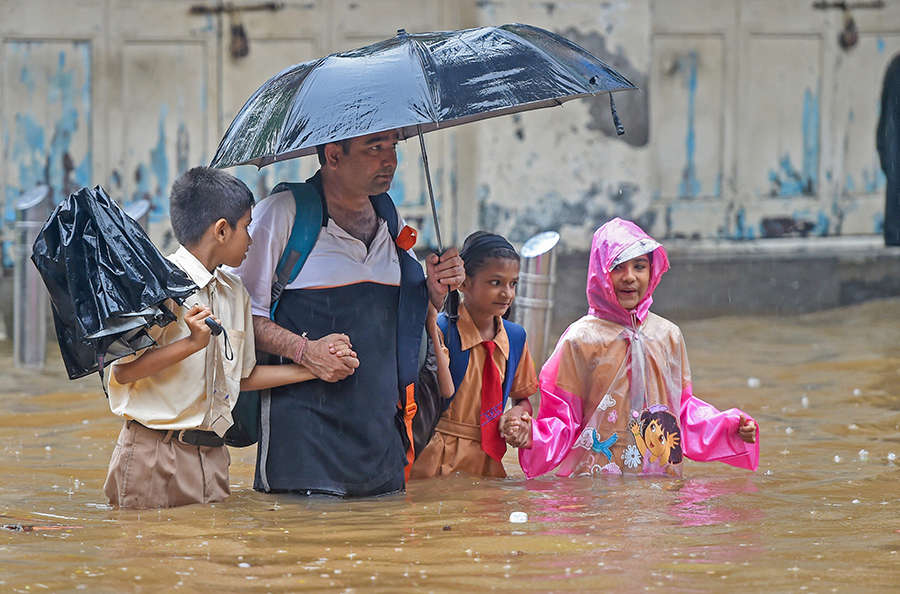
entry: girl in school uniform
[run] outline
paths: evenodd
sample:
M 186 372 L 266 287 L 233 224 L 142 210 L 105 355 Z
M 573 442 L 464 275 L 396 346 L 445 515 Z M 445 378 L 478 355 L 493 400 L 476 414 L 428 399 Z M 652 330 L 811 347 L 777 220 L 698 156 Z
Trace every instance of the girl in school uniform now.
M 440 419 L 433 437 L 412 466 L 410 478 L 423 478 L 447 475 L 459 471 L 479 476 L 506 477 L 502 459 L 506 451 L 506 443 L 499 430 L 501 419 L 508 415 L 518 417 L 532 409 L 527 398 L 538 390 L 538 384 L 533 361 L 527 346 L 524 329 L 518 325 L 503 319 L 515 296 L 519 272 L 519 255 L 508 241 L 499 235 L 478 230 L 466 239 L 460 253 L 465 265 L 466 278 L 460 289 L 462 296 L 457 319 L 452 321 L 446 313 L 440 314 L 438 321 L 450 358 L 450 369 L 456 391 Z M 503 408 L 510 398 L 514 404 L 504 416 Z

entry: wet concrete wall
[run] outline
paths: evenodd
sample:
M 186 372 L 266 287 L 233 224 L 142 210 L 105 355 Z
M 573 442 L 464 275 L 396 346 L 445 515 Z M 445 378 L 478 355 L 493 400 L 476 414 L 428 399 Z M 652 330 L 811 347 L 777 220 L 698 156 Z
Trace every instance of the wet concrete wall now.
M 824 238 L 804 240 L 765 240 L 739 245 L 717 241 L 692 242 L 678 241 L 666 242 L 671 268 L 664 276 L 654 295 L 653 311 L 678 323 L 690 320 L 729 315 L 787 316 L 900 296 L 900 248 L 882 246 L 879 238 Z M 557 338 L 571 322 L 585 314 L 587 310 L 585 291 L 588 257 L 587 252 L 572 252 L 559 255 L 552 320 L 553 338 Z
M 568 249 L 584 248 L 591 230 L 611 216 L 631 217 L 660 237 L 747 240 L 784 237 L 875 235 L 881 233 L 885 181 L 874 144 L 882 77 L 889 59 L 900 50 L 900 3 L 887 1 L 882 9 L 852 11 L 858 38 L 853 47 L 842 48 L 837 39 L 846 23 L 839 11 L 814 10 L 811 3 L 757 0 L 652 1 L 479 3 L 477 18 L 482 23 L 520 19 L 555 30 L 579 42 L 635 81 L 642 90 L 615 94 L 627 132 L 622 138 L 613 134 L 607 98 L 567 104 L 560 108 L 487 123 L 479 128 L 476 145 L 479 155 L 473 219 L 521 241 L 539 228 L 559 230 Z
M 562 233 L 561 251 L 583 252 L 594 229 L 614 215 L 634 219 L 660 238 L 756 242 L 759 238 L 877 236 L 882 226 L 884 179 L 874 141 L 881 81 L 886 64 L 900 49 L 900 0 L 886 0 L 882 9 L 852 11 L 858 37 L 854 47 L 841 48 L 837 37 L 846 24 L 840 12 L 813 10 L 811 3 L 782 0 L 377 0 L 286 0 L 279 11 L 261 10 L 236 15 L 191 13 L 188 0 L 81 0 L 77 2 L 0 0 L 0 152 L 2 271 L 10 275 L 15 199 L 39 182 L 52 186 L 55 202 L 82 185 L 101 184 L 124 205 L 147 199 L 151 236 L 165 252 L 175 248 L 168 224 L 167 198 L 171 182 L 187 168 L 209 161 L 222 134 L 247 97 L 266 79 L 291 64 L 392 36 L 400 26 L 414 32 L 525 21 L 571 37 L 631 79 L 641 88 L 615 97 L 627 134 L 614 134 L 607 97 L 569 102 L 561 107 L 519 114 L 429 134 L 427 140 L 445 243 L 458 243 L 475 228 L 493 229 L 520 243 L 538 231 L 553 229 Z M 425 244 L 436 243 L 417 142 L 402 143 L 392 195 Z M 262 198 L 277 181 L 303 178 L 316 170 L 315 158 L 303 158 L 265 168 L 241 167 L 231 169 Z M 233 29 L 242 28 L 250 45 L 246 55 L 233 52 Z

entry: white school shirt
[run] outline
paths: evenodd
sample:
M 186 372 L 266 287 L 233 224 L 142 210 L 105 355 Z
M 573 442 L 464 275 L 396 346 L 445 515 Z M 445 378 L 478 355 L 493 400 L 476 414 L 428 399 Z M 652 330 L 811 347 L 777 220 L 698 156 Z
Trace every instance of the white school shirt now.
M 195 429 L 214 431 L 221 436 L 233 423 L 231 413 L 240 390 L 240 380 L 249 376 L 256 363 L 249 296 L 239 277 L 219 267 L 212 274 L 183 246 L 167 258 L 184 271 L 200 289 L 186 300 L 186 306 L 178 306 L 172 300 L 167 301 L 178 319 L 164 327 L 154 327 L 148 332 L 157 342 L 157 346 L 118 360 L 113 365 L 132 361 L 148 350 L 164 346 L 189 335 L 190 331 L 184 320 L 185 313 L 196 303 L 208 305 L 226 331 L 233 356 L 231 360 L 227 359 L 223 334 L 211 336 L 209 346 L 155 374 L 128 384 L 119 384 L 110 372 L 108 381 L 109 405 L 112 413 L 138 422 L 150 428 L 170 430 Z
M 401 279 L 398 253 L 385 221 L 379 218 L 376 234 L 368 248 L 365 243 L 346 232 L 329 217 L 326 225 L 321 228 L 318 238 L 298 276 L 286 286 L 284 290 L 334 287 L 366 282 L 398 286 Z M 296 212 L 296 205 L 290 190 L 271 195 L 254 206 L 252 222 L 249 229 L 253 242 L 243 263 L 232 271 L 242 278 L 251 299 L 252 314 L 269 318 L 271 302 L 271 289 L 277 265 L 290 237 Z M 402 229 L 405 223 L 398 213 L 398 229 Z

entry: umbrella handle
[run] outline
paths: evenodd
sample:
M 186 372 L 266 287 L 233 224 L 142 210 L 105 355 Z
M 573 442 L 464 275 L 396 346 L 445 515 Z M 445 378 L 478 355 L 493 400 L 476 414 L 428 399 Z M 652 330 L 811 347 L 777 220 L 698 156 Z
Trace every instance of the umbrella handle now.
M 207 317 L 204 321 L 209 328 L 213 336 L 217 336 L 223 332 L 223 327 L 211 317 Z
M 447 296 L 446 312 L 450 321 L 455 323 L 459 317 L 458 309 L 459 305 L 459 292 L 456 290 L 451 290 Z

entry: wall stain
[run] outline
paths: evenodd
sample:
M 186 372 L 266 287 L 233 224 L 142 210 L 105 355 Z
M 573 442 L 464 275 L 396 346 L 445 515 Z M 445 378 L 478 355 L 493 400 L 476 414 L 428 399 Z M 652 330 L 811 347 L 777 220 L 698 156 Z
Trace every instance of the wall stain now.
M 645 228 L 652 228 L 658 215 L 653 209 L 637 214 L 634 199 L 640 190 L 639 186 L 631 182 L 603 185 L 595 181 L 576 201 L 569 200 L 557 192 L 551 192 L 524 208 L 514 209 L 490 201 L 491 189 L 486 183 L 479 186 L 477 200 L 479 210 L 478 228 L 491 230 L 504 235 L 512 242 L 523 242 L 537 233 L 548 230 L 561 231 L 564 226 L 586 227 L 594 229 L 616 216 L 631 220 Z
M 60 51 L 55 55 L 55 69 L 46 77 L 41 76 L 42 69 L 33 70 L 29 65 L 35 58 L 32 51 L 49 43 L 41 41 L 13 41 L 8 43 L 9 56 L 24 54 L 26 62 L 20 69 L 18 78 L 21 88 L 11 90 L 27 97 L 29 105 L 39 106 L 42 100 L 35 95 L 42 93 L 54 121 L 46 121 L 48 115 L 37 108 L 15 113 L 11 151 L 5 154 L 11 175 L 4 192 L 3 224 L 8 230 L 16 218 L 15 205 L 21 194 L 36 185 L 45 184 L 51 188 L 53 201 L 58 203 L 78 187 L 90 185 L 92 173 L 92 155 L 89 143 L 80 162 L 72 145 L 74 137 L 82 126 L 89 134 L 91 125 L 91 50 L 89 42 L 73 42 L 71 49 Z M 3 241 L 3 266 L 12 266 L 11 242 Z M 11 147 L 8 133 L 4 129 L 4 147 Z M 84 77 L 83 85 L 76 87 L 75 78 L 80 74 Z
M 819 102 L 818 95 L 813 93 L 807 88 L 804 93 L 802 125 L 803 137 L 803 155 L 802 170 L 797 170 L 792 163 L 790 155 L 786 153 L 780 158 L 778 170 L 769 170 L 770 196 L 788 197 L 801 195 L 810 196 L 815 196 L 817 192 L 818 178 L 819 143 Z
M 166 152 L 166 138 L 165 121 L 168 109 L 164 104 L 160 109 L 157 143 L 150 151 L 150 167 L 156 180 L 156 186 L 150 194 L 151 208 L 149 218 L 151 222 L 157 222 L 165 220 L 168 215 L 169 164 Z M 149 179 L 148 184 L 147 189 L 149 189 Z
M 179 176 L 190 168 L 189 153 L 190 144 L 189 137 L 189 133 L 184 123 L 179 123 L 176 140 L 176 175 Z
M 685 141 L 685 150 L 686 162 L 682 172 L 682 179 L 679 185 L 679 197 L 697 197 L 701 192 L 701 185 L 696 175 L 695 157 L 696 149 L 695 118 L 695 102 L 697 86 L 698 54 L 694 51 L 690 51 L 685 55 L 680 56 L 673 64 L 673 70 L 681 75 L 688 94 L 687 127 Z M 719 196 L 718 192 L 714 195 Z
M 637 86 L 638 90 L 618 93 L 615 98 L 618 113 L 627 131 L 622 137 L 617 135 L 610 112 L 609 98 L 606 94 L 581 100 L 589 102 L 591 119 L 587 126 L 588 130 L 596 130 L 613 139 L 621 140 L 632 146 L 646 146 L 649 139 L 649 98 L 648 75 L 633 65 L 620 45 L 613 54 L 606 46 L 606 37 L 598 33 L 583 33 L 572 27 L 558 33 L 586 49 L 592 54 L 626 77 Z

